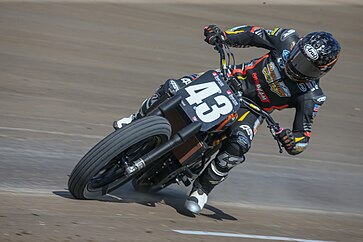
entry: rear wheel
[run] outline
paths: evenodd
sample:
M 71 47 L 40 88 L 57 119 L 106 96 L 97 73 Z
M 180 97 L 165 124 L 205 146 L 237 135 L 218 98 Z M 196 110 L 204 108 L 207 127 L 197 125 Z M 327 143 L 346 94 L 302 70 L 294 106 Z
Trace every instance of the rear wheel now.
M 69 190 L 74 197 L 78 199 L 91 199 L 99 197 L 112 191 L 128 182 L 132 177 L 128 177 L 124 175 L 126 164 L 136 160 L 154 149 L 158 147 L 169 139 L 171 132 L 171 128 L 169 123 L 165 118 L 157 116 L 148 116 L 135 121 L 121 129 L 115 131 L 106 137 L 91 149 L 78 163 L 71 173 L 68 183 Z M 139 174 L 137 172 L 134 176 Z

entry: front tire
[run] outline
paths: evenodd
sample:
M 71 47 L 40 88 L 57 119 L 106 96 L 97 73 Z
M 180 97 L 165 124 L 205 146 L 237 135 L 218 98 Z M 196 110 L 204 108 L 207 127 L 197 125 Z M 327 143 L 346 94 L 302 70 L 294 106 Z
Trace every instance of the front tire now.
M 74 197 L 78 199 L 93 199 L 106 194 L 127 183 L 133 176 L 127 178 L 124 174 L 124 163 L 136 160 L 145 154 L 158 147 L 169 139 L 171 134 L 171 128 L 169 123 L 165 118 L 157 116 L 148 116 L 143 118 L 136 120 L 128 125 L 110 134 L 93 147 L 78 163 L 71 173 L 68 183 L 69 190 Z

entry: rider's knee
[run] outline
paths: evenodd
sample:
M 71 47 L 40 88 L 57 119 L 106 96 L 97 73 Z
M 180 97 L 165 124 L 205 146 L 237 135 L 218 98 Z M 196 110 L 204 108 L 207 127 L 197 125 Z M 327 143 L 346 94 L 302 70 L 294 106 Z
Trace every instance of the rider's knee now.
M 228 171 L 237 165 L 243 163 L 245 159 L 245 158 L 244 154 L 247 153 L 251 146 L 251 141 L 243 132 L 239 131 L 238 132 L 234 132 L 225 142 L 219 153 L 216 157 L 215 162 L 216 160 L 216 164 L 220 171 Z
M 229 138 L 227 142 L 227 147 L 230 151 L 232 154 L 241 156 L 248 152 L 251 146 L 251 140 L 249 136 L 245 134 L 245 132 L 238 130 L 234 132 L 233 132 Z

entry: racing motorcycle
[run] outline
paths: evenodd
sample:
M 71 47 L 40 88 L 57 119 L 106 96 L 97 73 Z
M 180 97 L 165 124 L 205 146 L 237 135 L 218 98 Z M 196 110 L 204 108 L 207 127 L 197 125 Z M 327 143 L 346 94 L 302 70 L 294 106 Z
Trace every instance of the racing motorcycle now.
M 223 43 L 222 39 L 217 39 L 214 49 L 218 51 L 220 58 L 220 71 L 210 70 L 205 73 L 175 93 L 167 93 L 152 105 L 145 116 L 111 133 L 92 148 L 78 163 L 74 168 L 69 178 L 68 184 L 69 190 L 76 199 L 94 199 L 109 193 L 130 181 L 137 192 L 156 192 L 173 183 L 183 184 L 188 187 L 210 162 L 212 157 L 219 149 L 226 136 L 227 123 L 237 119 L 237 111 L 241 105 L 248 107 L 251 111 L 263 116 L 272 135 L 277 142 L 281 154 L 281 145 L 276 137 L 276 132 L 280 130 L 279 126 L 268 113 L 250 100 L 244 97 L 240 90 L 238 77 L 230 75 L 235 67 L 235 58 L 228 46 Z

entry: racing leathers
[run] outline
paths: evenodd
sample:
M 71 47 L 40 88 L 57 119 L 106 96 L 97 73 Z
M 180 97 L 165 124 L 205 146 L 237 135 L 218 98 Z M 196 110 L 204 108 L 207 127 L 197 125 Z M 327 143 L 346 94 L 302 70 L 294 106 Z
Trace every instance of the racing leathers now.
M 289 79 L 285 73 L 285 63 L 293 47 L 299 39 L 297 32 L 292 29 L 275 28 L 274 30 L 266 30 L 260 27 L 252 26 L 240 26 L 225 31 L 226 43 L 232 47 L 261 47 L 270 51 L 264 56 L 239 65 L 233 74 L 237 76 L 241 83 L 243 95 L 253 101 L 266 111 L 270 112 L 287 108 L 295 108 L 296 112 L 293 124 L 292 136 L 294 140 L 293 145 L 285 148 L 289 154 L 294 155 L 301 153 L 306 147 L 309 141 L 314 117 L 326 98 L 319 85 L 319 79 L 306 83 L 298 83 Z M 201 194 L 209 194 L 214 187 L 225 179 L 231 169 L 245 160 L 244 154 L 248 152 L 257 129 L 264 118 L 250 111 L 242 105 L 238 111 L 237 120 L 228 128 L 227 133 L 228 138 L 223 141 L 221 148 L 215 158 L 194 183 L 190 198 L 197 197 L 202 200 L 201 205 L 197 202 L 201 207 L 197 212 L 203 207 L 206 201 L 206 197 L 201 198 Z M 153 97 L 145 100 L 136 117 L 144 116 L 148 108 L 166 92 L 174 92 L 198 78 L 201 74 L 195 74 L 178 79 L 170 79 L 157 90 Z
M 243 95 L 254 101 L 262 108 L 267 111 L 271 112 L 276 109 L 279 110 L 286 108 L 295 108 L 296 111 L 293 126 L 293 133 L 295 145 L 286 150 L 289 154 L 294 155 L 301 153 L 307 146 L 310 138 L 312 123 L 320 107 L 326 99 L 319 85 L 319 80 L 314 80 L 307 83 L 300 83 L 290 80 L 285 73 L 285 63 L 292 49 L 300 38 L 294 29 L 275 28 L 274 30 L 266 30 L 257 26 L 239 26 L 225 31 L 226 42 L 229 46 L 242 48 L 251 46 L 264 48 L 270 51 L 266 55 L 243 64 L 239 65 L 235 72 L 239 72 L 242 76 Z

